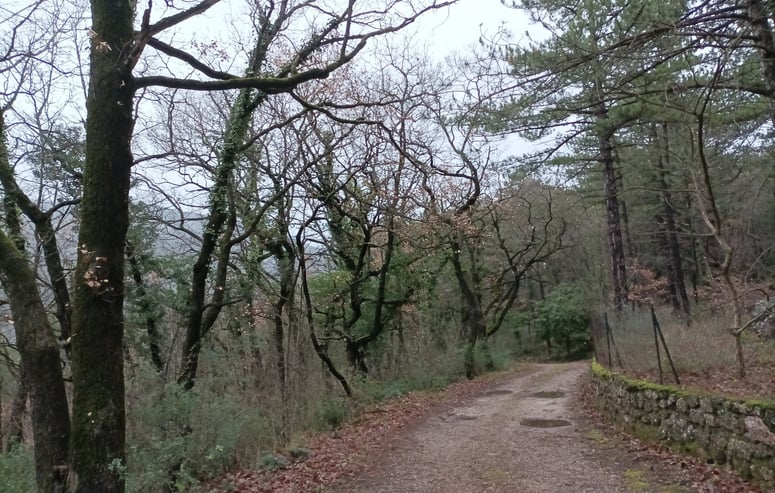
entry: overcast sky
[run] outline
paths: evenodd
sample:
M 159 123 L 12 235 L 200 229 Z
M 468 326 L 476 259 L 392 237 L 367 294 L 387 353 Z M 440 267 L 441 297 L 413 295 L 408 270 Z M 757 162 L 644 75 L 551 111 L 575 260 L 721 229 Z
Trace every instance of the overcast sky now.
M 460 0 L 457 4 L 441 11 L 430 13 L 418 23 L 417 32 L 429 40 L 429 48 L 434 55 L 445 56 L 452 52 L 466 48 L 478 42 L 480 34 L 493 35 L 503 25 L 514 34 L 514 40 L 518 40 L 524 37 L 524 31 L 536 28 L 531 26 L 528 17 L 520 10 L 504 7 L 499 0 Z

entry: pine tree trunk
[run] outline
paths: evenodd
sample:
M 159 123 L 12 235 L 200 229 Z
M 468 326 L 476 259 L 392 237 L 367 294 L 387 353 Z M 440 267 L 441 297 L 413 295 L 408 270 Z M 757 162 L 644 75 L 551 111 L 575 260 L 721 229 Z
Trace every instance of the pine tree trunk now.
M 625 255 L 632 258 L 637 256 L 636 246 L 633 241 L 630 226 L 628 209 L 626 201 L 620 198 L 619 200 L 621 223 L 623 227 L 624 241 L 625 239 L 624 246 Z M 621 170 L 621 161 L 617 152 L 613 152 L 615 168 L 617 191 L 623 189 L 623 176 Z
M 628 298 L 625 257 L 620 216 L 620 206 L 618 197 L 617 176 L 614 159 L 612 142 L 613 133 L 609 130 L 603 130 L 598 137 L 599 142 L 599 159 L 603 167 L 604 191 L 606 207 L 606 218 L 608 233 L 609 252 L 611 259 L 613 302 L 617 310 L 621 310 L 627 302 Z M 601 122 L 605 122 L 608 118 L 606 109 L 603 103 L 600 103 L 598 117 Z
M 660 155 L 657 161 L 658 184 L 661 191 L 664 218 L 663 231 L 664 240 L 667 247 L 668 269 L 671 303 L 675 309 L 688 315 L 690 311 L 680 246 L 677 235 L 675 216 L 675 210 L 667 179 L 667 169 L 669 165 L 669 143 L 667 133 L 667 125 L 663 123 L 659 146 L 660 150 Z

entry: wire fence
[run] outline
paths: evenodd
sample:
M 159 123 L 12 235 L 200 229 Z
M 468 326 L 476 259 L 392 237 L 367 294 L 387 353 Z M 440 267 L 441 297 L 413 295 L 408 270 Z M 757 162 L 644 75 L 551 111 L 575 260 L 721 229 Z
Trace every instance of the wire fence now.
M 691 320 L 676 314 L 668 309 L 640 306 L 619 312 L 613 311 L 604 312 L 592 322 L 592 336 L 596 361 L 612 370 L 619 370 L 634 376 L 649 376 L 660 383 L 681 383 L 681 375 L 712 370 L 726 369 L 733 373 L 737 365 L 735 340 L 730 331 L 733 323 L 731 315 L 721 312 L 694 315 Z M 764 339 L 753 332 L 743 335 L 743 353 L 746 364 L 751 366 L 775 364 L 775 346 L 772 341 Z

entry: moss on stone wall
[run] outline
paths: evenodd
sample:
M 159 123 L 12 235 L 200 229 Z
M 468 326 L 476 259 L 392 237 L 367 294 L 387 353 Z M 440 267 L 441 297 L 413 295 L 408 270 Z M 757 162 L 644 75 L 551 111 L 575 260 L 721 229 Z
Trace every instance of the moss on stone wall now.
M 607 417 L 636 436 L 647 441 L 664 444 L 678 451 L 688 453 L 722 464 L 728 464 L 744 476 L 769 489 L 775 488 L 775 402 L 754 400 L 735 400 L 634 379 L 611 371 L 593 360 L 592 370 L 595 393 L 593 402 Z

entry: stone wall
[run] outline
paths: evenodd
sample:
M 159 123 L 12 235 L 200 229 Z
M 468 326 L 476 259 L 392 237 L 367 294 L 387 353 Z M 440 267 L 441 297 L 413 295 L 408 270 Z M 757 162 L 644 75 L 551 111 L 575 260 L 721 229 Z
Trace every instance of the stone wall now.
M 610 419 L 638 437 L 651 442 L 660 442 L 680 451 L 687 452 L 720 464 L 728 464 L 744 476 L 770 491 L 775 491 L 775 402 L 733 400 L 686 391 L 673 387 L 635 380 L 607 370 L 594 361 L 592 367 L 595 394 L 594 401 L 599 410 Z

